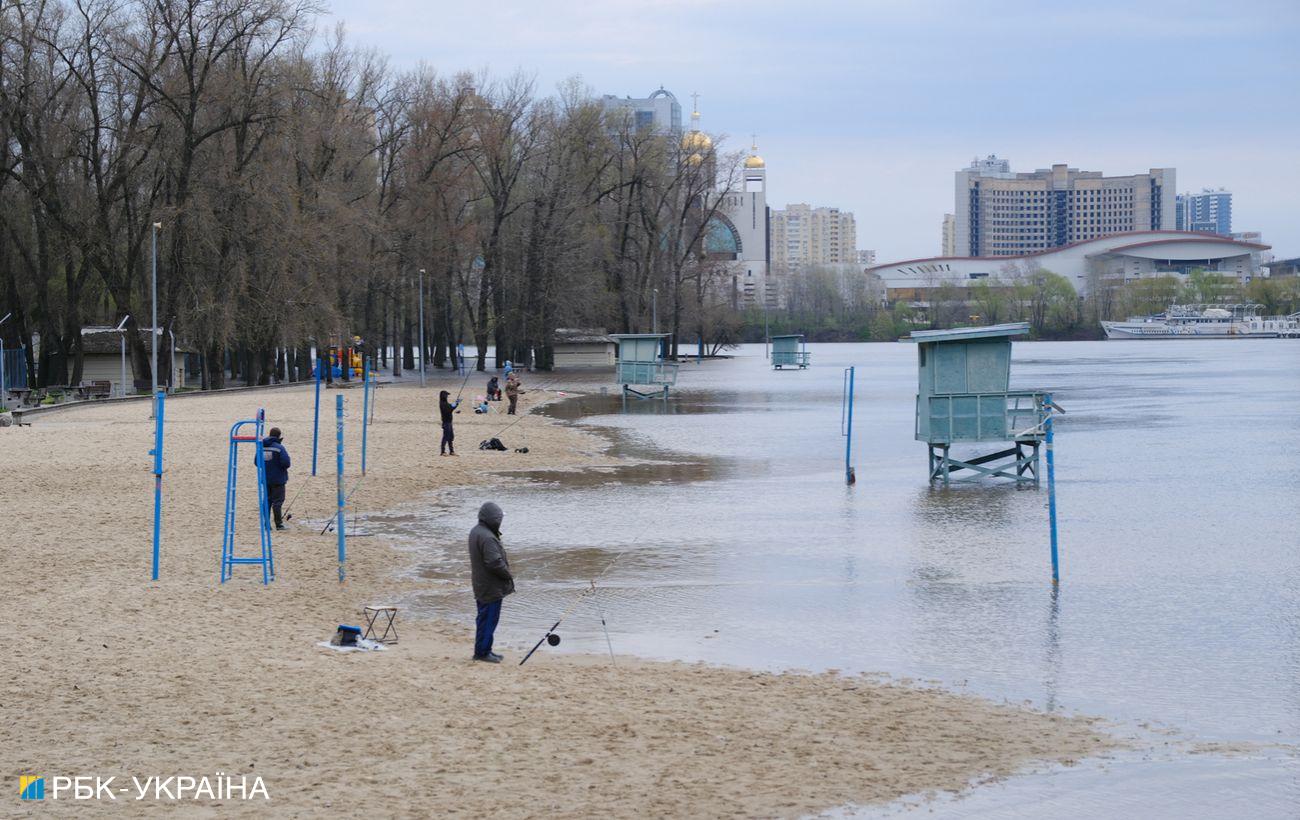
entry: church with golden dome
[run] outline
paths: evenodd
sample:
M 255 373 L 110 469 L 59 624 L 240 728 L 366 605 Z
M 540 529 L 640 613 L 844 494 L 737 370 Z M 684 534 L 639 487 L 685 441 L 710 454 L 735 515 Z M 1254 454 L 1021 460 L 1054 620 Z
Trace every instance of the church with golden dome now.
M 705 253 L 709 259 L 726 263 L 731 281 L 726 284 L 734 307 L 778 306 L 777 287 L 769 275 L 770 264 L 770 212 L 766 199 L 766 164 L 758 152 L 756 137 L 739 171 L 739 178 L 727 187 L 724 180 L 715 195 L 721 198 L 705 240 Z M 696 103 L 691 115 L 691 129 L 683 135 L 681 145 L 689 163 L 695 165 L 713 161 L 713 141 L 700 127 L 697 94 Z
M 712 137 L 702 129 L 698 94 L 693 94 L 689 128 L 682 129 L 680 107 L 674 94 L 662 87 L 646 98 L 620 98 L 608 95 L 601 99 L 606 109 L 624 111 L 636 125 L 679 140 L 683 163 L 693 168 L 702 168 L 715 179 L 717 209 L 708 227 L 703 250 L 708 260 L 725 265 L 729 281 L 722 285 L 734 307 L 778 306 L 777 287 L 769 276 L 771 216 L 766 199 L 766 164 L 758 152 L 756 137 L 738 171 L 738 177 L 730 181 L 718 179 L 716 147 Z

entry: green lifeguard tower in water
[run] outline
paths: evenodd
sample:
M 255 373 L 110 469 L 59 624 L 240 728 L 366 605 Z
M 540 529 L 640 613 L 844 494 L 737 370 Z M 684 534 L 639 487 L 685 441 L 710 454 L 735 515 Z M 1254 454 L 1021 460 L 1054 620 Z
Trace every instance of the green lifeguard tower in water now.
M 667 399 L 670 387 L 676 383 L 679 365 L 675 362 L 664 362 L 662 355 L 663 345 L 669 334 L 650 333 L 646 334 L 612 334 L 611 338 L 619 345 L 616 363 L 616 377 L 622 388 L 624 396 L 633 395 L 639 398 L 660 398 Z
M 772 336 L 771 363 L 773 368 L 778 370 L 784 367 L 796 367 L 800 369 L 806 369 L 810 362 L 810 355 L 806 349 L 805 338 L 801 333 L 792 335 L 784 335 Z
M 1009 391 L 1012 337 L 1029 333 L 1027 322 L 989 326 L 913 332 L 910 339 L 918 343 L 918 385 L 915 438 L 927 444 L 929 456 L 929 478 L 948 484 L 953 473 L 970 471 L 956 481 L 987 477 L 1011 478 L 1018 484 L 1039 484 L 1039 450 L 1045 436 L 1043 423 L 1050 411 L 1045 405 L 1043 391 Z M 995 451 L 959 459 L 950 454 L 953 444 L 984 444 L 1003 444 Z

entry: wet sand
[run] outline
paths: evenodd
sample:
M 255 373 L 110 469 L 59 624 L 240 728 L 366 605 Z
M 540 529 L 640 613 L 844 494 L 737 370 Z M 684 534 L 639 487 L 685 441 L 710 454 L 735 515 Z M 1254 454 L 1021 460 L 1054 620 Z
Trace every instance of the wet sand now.
M 227 801 L 222 812 L 386 816 L 794 816 L 847 804 L 870 804 L 1007 776 L 1039 763 L 1066 763 L 1103 752 L 1114 744 L 1093 722 L 863 677 L 757 673 L 736 669 L 609 658 L 539 653 L 526 667 L 470 663 L 471 636 L 462 626 L 398 616 L 401 642 L 386 652 L 344 655 L 317 647 L 339 623 L 360 623 L 360 608 L 415 590 L 409 556 L 376 537 L 351 540 L 346 583 L 337 582 L 336 540 L 317 534 L 334 507 L 333 390 L 322 403 L 321 476 L 310 480 L 311 393 L 299 388 L 176 400 L 168 402 L 162 578 L 149 582 L 152 424 L 144 404 L 114 404 L 36 417 L 31 428 L 0 428 L 0 450 L 9 479 L 0 489 L 4 518 L 0 571 L 0 610 L 21 644 L 0 670 L 0 697 L 8 716 L 0 732 L 0 770 L 10 773 L 117 775 L 259 775 L 272 800 Z M 488 498 L 496 469 L 612 466 L 604 439 L 535 415 L 524 421 L 530 454 L 479 452 L 475 445 L 510 421 L 504 415 L 457 415 L 459 458 L 437 456 L 436 382 L 432 389 L 382 388 L 369 441 L 369 474 L 352 500 L 357 509 L 376 511 L 454 486 L 480 484 Z M 264 589 L 254 568 L 239 567 L 232 582 L 217 584 L 229 424 L 263 405 L 293 456 L 294 528 L 276 536 L 277 581 Z M 347 390 L 349 487 L 355 479 L 359 453 L 360 390 Z M 252 545 L 246 503 L 241 520 L 245 553 Z M 526 408 L 553 395 L 533 390 L 521 403 Z M 134 813 L 147 804 L 118 800 L 116 808 Z

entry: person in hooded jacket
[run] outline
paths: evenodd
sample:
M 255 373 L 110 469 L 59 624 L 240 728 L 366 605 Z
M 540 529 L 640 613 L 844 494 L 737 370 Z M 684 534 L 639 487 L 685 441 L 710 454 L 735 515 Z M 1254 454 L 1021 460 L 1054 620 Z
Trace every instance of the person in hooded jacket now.
M 439 396 L 439 404 L 442 432 L 440 448 L 440 456 L 445 455 L 455 456 L 454 445 L 453 415 L 460 402 L 459 398 L 454 402 L 449 401 L 449 391 L 441 390 Z
M 515 591 L 514 579 L 505 550 L 502 545 L 500 528 L 503 518 L 503 510 L 494 502 L 486 502 L 480 508 L 477 522 L 468 535 L 468 547 L 473 591 L 477 606 L 476 631 L 473 660 L 499 664 L 504 657 L 492 652 L 494 632 L 498 624 L 503 598 Z
M 290 457 L 282 442 L 282 433 L 278 427 L 272 427 L 262 442 L 262 447 L 267 489 L 267 503 L 270 511 L 273 515 L 276 530 L 287 530 L 282 521 L 282 508 L 286 495 L 286 485 L 289 477 L 288 470 L 291 465 Z

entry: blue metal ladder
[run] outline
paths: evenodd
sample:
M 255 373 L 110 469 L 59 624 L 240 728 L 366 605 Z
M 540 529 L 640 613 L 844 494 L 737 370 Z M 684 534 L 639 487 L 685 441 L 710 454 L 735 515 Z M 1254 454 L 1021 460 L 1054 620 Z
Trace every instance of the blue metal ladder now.
M 275 579 L 275 573 L 269 516 L 263 442 L 263 430 L 265 422 L 265 409 L 259 409 L 255 419 L 237 421 L 231 428 L 229 436 L 229 454 L 220 581 L 224 582 L 232 577 L 234 565 L 241 564 L 261 565 L 264 585 Z M 252 444 L 255 451 L 256 477 L 258 492 L 258 515 L 261 549 L 260 557 L 235 557 L 235 545 L 237 484 L 240 444 Z M 250 425 L 254 428 L 251 435 L 240 431 Z

